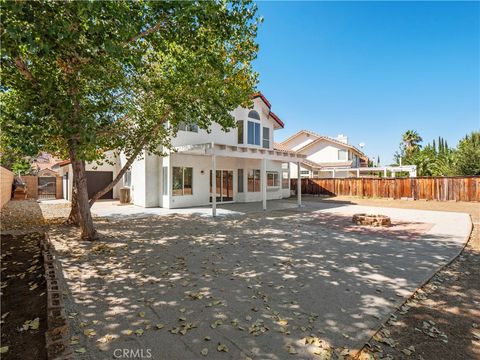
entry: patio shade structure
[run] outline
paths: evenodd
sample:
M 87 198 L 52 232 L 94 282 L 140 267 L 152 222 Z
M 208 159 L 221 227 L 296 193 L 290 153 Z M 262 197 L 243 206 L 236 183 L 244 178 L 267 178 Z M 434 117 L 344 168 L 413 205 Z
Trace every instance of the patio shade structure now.
M 262 205 L 263 210 L 267 210 L 267 172 L 266 170 L 267 160 L 276 161 L 287 163 L 293 162 L 297 164 L 297 168 L 300 169 L 301 161 L 306 158 L 306 155 L 299 154 L 293 151 L 277 150 L 240 146 L 236 146 L 214 143 L 203 143 L 205 144 L 189 145 L 174 148 L 177 153 L 202 156 L 211 156 L 211 161 L 212 173 L 215 174 L 217 169 L 216 163 L 217 157 L 243 158 L 248 159 L 261 160 L 261 183 Z M 216 197 L 212 195 L 212 216 L 216 217 Z M 298 198 L 298 205 L 301 206 L 301 188 L 297 188 Z M 212 180 L 212 194 L 216 194 L 216 183 Z

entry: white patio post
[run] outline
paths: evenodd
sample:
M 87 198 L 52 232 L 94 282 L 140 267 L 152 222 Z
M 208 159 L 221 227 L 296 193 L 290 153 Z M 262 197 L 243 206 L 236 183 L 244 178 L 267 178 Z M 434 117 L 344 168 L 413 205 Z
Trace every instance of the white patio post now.
M 335 169 L 332 169 L 332 178 L 335 178 L 336 176 L 336 174 Z
M 301 200 L 301 180 L 302 182 L 301 175 L 301 163 L 299 162 L 297 162 L 297 200 L 299 208 L 302 205 Z
M 216 156 L 214 155 L 212 155 L 212 177 L 211 175 L 212 181 L 212 195 L 211 193 L 212 199 L 212 217 L 215 217 L 216 215 Z
M 287 163 L 288 167 L 287 165 L 288 173 L 288 192 L 289 190 L 288 195 L 290 198 L 291 194 L 291 173 L 290 175 L 291 170 L 290 166 L 290 162 Z
M 261 169 L 261 181 L 262 187 L 261 185 L 262 197 L 262 207 L 264 211 L 267 209 L 267 183 L 266 164 L 266 158 L 262 158 Z
M 384 177 L 387 177 L 387 170 L 385 167 L 383 173 L 384 173 Z
M 357 168 L 356 172 L 357 170 L 357 178 L 361 177 L 360 176 L 360 169 Z

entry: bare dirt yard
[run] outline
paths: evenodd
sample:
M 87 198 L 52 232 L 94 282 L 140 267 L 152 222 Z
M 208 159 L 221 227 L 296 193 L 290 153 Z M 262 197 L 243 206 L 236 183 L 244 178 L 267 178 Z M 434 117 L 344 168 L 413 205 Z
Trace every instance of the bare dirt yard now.
M 47 358 L 45 336 L 47 325 L 47 305 L 46 284 L 44 273 L 43 259 L 39 243 L 48 227 L 40 204 L 33 200 L 26 200 L 22 201 L 10 201 L 2 209 L 0 214 L 1 266 L 1 359 L 26 359 L 39 360 Z M 49 209 L 55 211 L 54 207 Z

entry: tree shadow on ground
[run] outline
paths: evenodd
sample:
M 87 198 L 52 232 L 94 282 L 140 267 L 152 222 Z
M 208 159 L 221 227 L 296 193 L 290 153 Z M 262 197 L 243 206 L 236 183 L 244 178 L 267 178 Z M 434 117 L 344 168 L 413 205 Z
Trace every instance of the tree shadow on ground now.
M 99 220 L 98 227 L 104 237 L 96 243 L 77 242 L 77 230 L 62 226 L 53 229 L 51 237 L 56 246 L 68 286 L 69 298 L 67 305 L 74 334 L 80 337 L 78 346 L 86 347 L 90 358 L 110 358 L 117 348 L 151 349 L 155 359 L 186 359 L 201 358 L 200 351 L 207 347 L 211 359 L 239 358 L 284 359 L 293 351 L 303 359 L 316 358 L 315 352 L 328 352 L 343 347 L 359 349 L 387 315 L 454 254 L 459 251 L 459 245 L 442 236 L 428 235 L 428 242 L 416 232 L 407 240 L 392 231 L 388 236 L 374 231 L 345 232 L 341 225 L 346 219 L 331 213 L 327 222 L 311 221 L 306 213 L 282 211 L 276 213 L 256 214 L 235 218 L 213 219 L 177 215 L 125 220 Z M 228 346 L 228 354 L 217 351 L 218 343 Z M 307 336 L 319 337 L 311 344 L 304 344 Z

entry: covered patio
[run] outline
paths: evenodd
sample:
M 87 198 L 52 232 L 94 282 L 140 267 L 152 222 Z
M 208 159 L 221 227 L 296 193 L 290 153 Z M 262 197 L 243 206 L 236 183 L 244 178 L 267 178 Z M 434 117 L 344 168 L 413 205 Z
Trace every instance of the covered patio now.
M 260 177 L 260 186 L 262 209 L 267 211 L 267 162 L 269 161 L 287 164 L 288 180 L 288 192 L 286 197 L 290 197 L 290 163 L 297 163 L 298 175 L 300 178 L 300 164 L 306 157 L 306 155 L 299 154 L 293 151 L 275 150 L 242 146 L 236 146 L 214 143 L 203 143 L 205 144 L 188 145 L 175 148 L 175 153 L 188 155 L 201 156 L 209 156 L 211 159 L 211 168 L 212 174 L 217 174 L 217 162 L 219 158 L 243 159 L 248 160 L 259 160 L 261 164 Z M 217 216 L 217 196 L 211 196 L 211 213 L 213 217 Z M 211 181 L 210 194 L 217 194 L 217 181 Z M 301 187 L 297 184 L 297 204 L 301 207 Z

